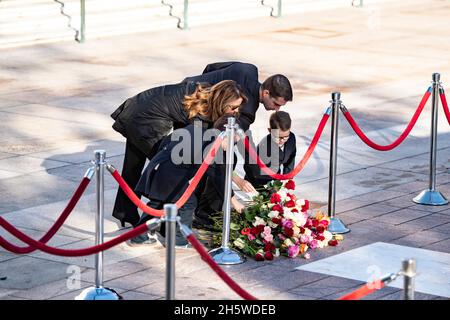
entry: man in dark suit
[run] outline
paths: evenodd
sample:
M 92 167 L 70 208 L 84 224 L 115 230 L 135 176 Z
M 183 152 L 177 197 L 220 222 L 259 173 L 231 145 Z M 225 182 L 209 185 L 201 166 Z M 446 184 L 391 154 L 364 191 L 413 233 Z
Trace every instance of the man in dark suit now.
M 185 82 L 189 81 L 196 82 L 206 82 L 212 85 L 224 80 L 234 80 L 243 88 L 248 100 L 240 109 L 240 120 L 241 126 L 244 131 L 248 130 L 250 126 L 255 120 L 255 115 L 261 102 L 264 105 L 265 109 L 277 111 L 289 101 L 292 101 L 293 97 L 292 88 L 288 78 L 280 74 L 273 75 L 268 78 L 261 84 L 258 79 L 258 70 L 255 65 L 241 62 L 220 62 L 207 65 L 202 74 L 195 76 L 188 77 L 182 81 Z

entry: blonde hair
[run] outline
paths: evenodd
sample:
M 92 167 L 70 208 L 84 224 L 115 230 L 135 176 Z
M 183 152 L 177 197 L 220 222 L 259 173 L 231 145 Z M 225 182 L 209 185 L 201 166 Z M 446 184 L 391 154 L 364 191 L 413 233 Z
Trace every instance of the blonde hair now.
M 188 119 L 191 119 L 199 115 L 206 117 L 207 115 L 207 106 L 209 94 L 211 87 L 209 84 L 203 83 L 198 83 L 194 92 L 190 95 L 186 95 L 184 98 L 183 104 L 188 116 Z
M 242 97 L 242 105 L 246 102 L 247 98 L 242 91 L 239 85 L 234 80 L 224 80 L 211 87 L 206 87 L 202 84 L 198 84 L 196 89 L 193 94 L 186 96 L 183 103 L 189 119 L 191 119 L 196 116 L 200 115 L 207 118 L 212 122 L 214 122 L 218 119 L 225 113 L 225 109 L 234 101 Z

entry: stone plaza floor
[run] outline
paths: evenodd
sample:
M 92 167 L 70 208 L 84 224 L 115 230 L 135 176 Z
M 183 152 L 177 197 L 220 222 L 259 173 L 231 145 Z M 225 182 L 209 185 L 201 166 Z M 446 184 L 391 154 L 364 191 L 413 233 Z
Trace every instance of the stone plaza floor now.
M 124 138 L 111 128 L 112 120 L 109 116 L 126 98 L 153 86 L 178 82 L 187 76 L 200 73 L 207 63 L 234 60 L 250 62 L 258 66 L 261 81 L 270 74 L 281 73 L 289 77 L 294 88 L 294 100 L 282 109 L 291 113 L 299 160 L 308 146 L 333 92 L 340 91 L 343 102 L 369 137 L 381 144 L 392 142 L 403 131 L 430 83 L 432 73 L 439 72 L 445 89 L 450 75 L 450 30 L 447 26 L 450 7 L 449 1 L 426 0 L 422 1 L 388 1 L 359 8 L 351 7 L 284 16 L 280 19 L 262 18 L 194 28 L 188 31 L 170 30 L 88 40 L 84 44 L 61 42 L 1 50 L 0 64 L 0 215 L 36 240 L 47 231 L 63 209 L 91 163 L 94 149 L 106 149 L 107 160 L 120 170 L 125 147 Z M 360 141 L 341 115 L 339 131 L 336 215 L 352 230 L 340 245 L 312 252 L 310 260 L 279 258 L 269 262 L 248 261 L 225 269 L 229 275 L 256 297 L 263 299 L 335 299 L 365 283 L 320 269 L 306 271 L 295 269 L 368 245 L 382 243 L 439 252 L 446 258 L 450 252 L 450 206 L 426 206 L 414 204 L 411 199 L 428 187 L 431 98 L 410 136 L 394 151 L 382 152 L 373 150 Z M 94 257 L 68 258 L 53 256 L 38 251 L 21 256 L 0 250 L 0 284 L 0 300 L 23 299 L 56 300 L 72 299 L 95 282 Z M 104 285 L 114 289 L 126 299 L 165 299 L 165 249 L 160 245 L 148 248 L 136 248 L 122 244 L 104 253 Z M 228 288 L 200 258 L 194 249 L 176 251 L 176 299 L 239 299 L 238 295 Z M 62 248 L 83 248 L 94 244 L 95 186 L 93 181 L 60 232 L 50 241 L 50 245 Z M 330 125 L 328 125 L 316 150 L 305 168 L 295 179 L 301 197 L 325 206 L 328 190 Z M 437 189 L 450 199 L 450 128 L 440 106 L 437 147 Z M 105 194 L 105 241 L 121 234 L 111 214 L 117 186 L 110 175 L 106 173 Z M 366 299 L 402 300 L 402 289 L 389 285 Z M 261 106 L 252 129 L 257 136 L 265 134 L 269 115 Z M 444 293 L 416 292 L 416 299 L 449 299 Z M 389 262 L 400 269 L 401 261 L 397 254 Z M 436 275 L 449 273 L 447 262 Z M 336 269 L 355 268 L 354 257 L 352 266 L 336 265 Z M 365 272 L 368 267 L 361 258 L 360 268 Z M 2 229 L 0 236 L 13 240 Z M 80 274 L 79 282 L 72 281 L 75 274 Z

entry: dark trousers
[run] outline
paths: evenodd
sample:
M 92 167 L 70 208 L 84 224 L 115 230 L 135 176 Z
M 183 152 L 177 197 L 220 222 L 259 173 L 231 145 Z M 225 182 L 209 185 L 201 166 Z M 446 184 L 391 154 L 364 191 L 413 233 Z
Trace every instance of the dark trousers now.
M 180 218 L 181 223 L 185 224 L 190 228 L 192 228 L 193 214 L 197 206 L 197 197 L 194 192 L 191 196 L 184 205 L 184 206 L 178 209 L 178 215 Z M 176 245 L 182 245 L 187 244 L 187 240 L 185 238 L 182 234 L 177 224 L 176 231 Z M 161 201 L 154 200 L 150 200 L 150 201 L 147 205 L 155 209 L 162 209 L 165 203 Z M 153 218 L 153 216 L 143 213 L 139 221 L 135 226 L 135 227 L 144 223 Z M 161 225 L 159 232 L 162 236 L 165 236 L 165 226 L 164 221 Z
M 132 190 L 134 190 L 139 180 L 146 161 L 147 157 L 139 148 L 127 140 L 126 143 L 125 155 L 123 165 L 122 176 Z M 123 222 L 128 222 L 134 226 L 140 219 L 137 207 L 133 203 L 126 195 L 121 188 L 119 188 L 117 194 L 113 211 L 112 216 Z

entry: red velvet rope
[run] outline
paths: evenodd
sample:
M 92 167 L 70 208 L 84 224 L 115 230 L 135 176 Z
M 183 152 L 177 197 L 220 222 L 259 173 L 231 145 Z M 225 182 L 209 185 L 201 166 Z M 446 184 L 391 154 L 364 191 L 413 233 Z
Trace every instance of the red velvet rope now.
M 376 280 L 376 281 L 369 283 L 368 283 L 354 291 L 337 299 L 338 300 L 358 300 L 378 290 L 379 290 L 385 286 L 384 282 L 380 280 Z
M 445 114 L 448 122 L 450 125 L 450 112 L 447 101 L 444 90 L 442 88 L 440 91 L 440 97 L 444 111 Z
M 38 242 L 47 243 L 56 233 L 64 223 L 78 202 L 91 180 L 85 176 L 60 216 L 54 224 L 50 229 Z M 17 246 L 8 242 L 5 238 L 0 237 L 1 242 L 5 244 L 8 248 L 4 247 L 9 251 L 19 254 L 27 254 L 32 252 L 37 249 L 30 246 L 24 247 Z
M 218 137 L 211 148 L 200 167 L 194 176 L 185 192 L 183 194 L 175 203 L 178 209 L 182 207 L 186 202 L 192 194 L 205 173 L 211 163 L 214 159 L 223 139 L 220 137 Z M 148 206 L 141 201 L 134 192 L 120 175 L 116 169 L 115 171 L 111 173 L 114 178 L 125 193 L 133 203 L 145 213 L 156 217 L 160 217 L 164 215 L 164 210 L 160 209 L 161 210 L 154 209 Z
M 3 218 L 0 216 L 0 226 L 17 238 L 32 247 L 53 255 L 72 257 L 92 255 L 102 251 L 104 251 L 123 242 L 128 240 L 148 231 L 147 224 L 142 224 L 135 228 L 119 236 L 99 245 L 81 249 L 63 249 L 52 247 L 31 238 L 13 226 Z M 0 245 L 7 250 L 11 249 L 11 248 L 4 238 L 0 237 Z
M 186 237 L 187 239 L 197 251 L 202 258 L 231 289 L 244 299 L 249 300 L 257 300 L 257 298 L 253 296 L 240 287 L 234 280 L 229 277 L 211 257 L 200 242 L 197 240 L 193 234 Z
M 351 115 L 349 111 L 343 112 L 345 117 L 355 132 L 361 139 L 366 144 L 374 149 L 381 151 L 388 151 L 393 149 L 402 143 L 409 134 L 414 126 L 431 94 L 431 86 L 424 95 L 416 111 L 408 125 L 405 130 L 395 141 L 390 144 L 386 145 L 380 145 L 370 140 L 363 132 L 355 121 Z
M 246 137 L 244 141 L 244 145 L 246 149 L 249 154 L 257 163 L 257 164 L 265 174 L 266 174 L 277 180 L 284 180 L 291 179 L 299 173 L 303 169 L 313 152 L 320 138 L 324 128 L 329 118 L 329 114 L 324 114 L 319 124 L 316 132 L 311 142 L 311 143 L 299 164 L 289 173 L 285 174 L 278 174 L 266 166 L 266 163 L 262 162 L 256 151 L 252 147 L 249 142 L 248 137 Z

